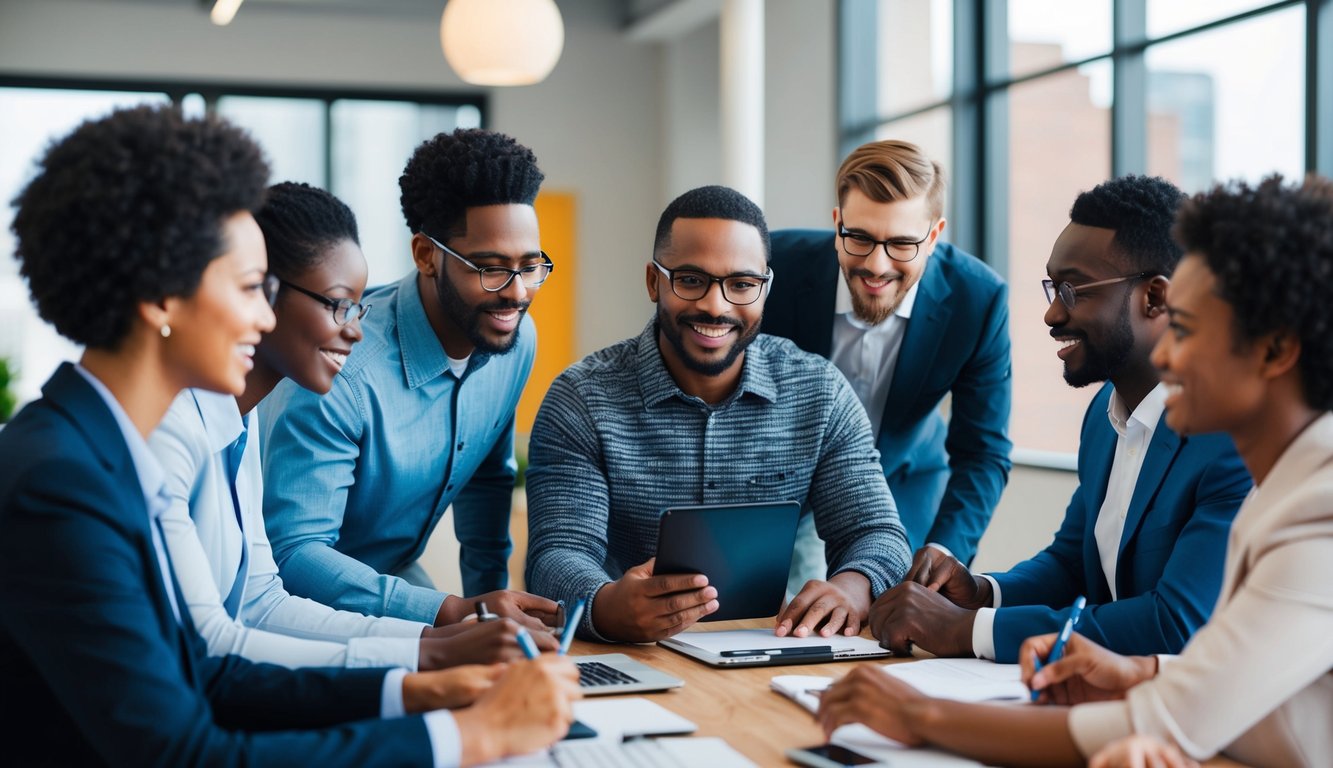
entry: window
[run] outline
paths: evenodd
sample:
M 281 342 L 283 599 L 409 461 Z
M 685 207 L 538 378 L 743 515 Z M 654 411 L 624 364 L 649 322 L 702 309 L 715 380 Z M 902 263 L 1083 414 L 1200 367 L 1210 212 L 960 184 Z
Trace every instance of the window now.
M 1325 73 L 1333 44 L 1333 6 L 1296 0 L 1221 0 L 1206 3 L 1142 0 L 841 0 L 839 27 L 840 142 L 844 154 L 868 139 L 895 137 L 914 141 L 949 168 L 951 209 L 946 238 L 983 259 L 1009 280 L 1015 402 L 1010 423 L 1016 461 L 1072 468 L 1082 415 L 1096 388 L 1072 389 L 1065 384 L 1042 318 L 1047 304 L 1039 285 L 1050 248 L 1064 226 L 1075 195 L 1111 177 L 1144 172 L 1165 176 L 1192 193 L 1216 181 L 1240 177 L 1253 180 L 1276 171 L 1292 177 L 1311 169 L 1333 174 L 1333 143 L 1322 135 L 1333 132 L 1333 81 L 1306 82 L 1311 73 Z
M 396 280 L 412 268 L 407 233 L 400 210 L 397 180 L 412 149 L 438 132 L 482 125 L 483 98 L 408 94 L 328 92 L 171 84 L 149 87 L 0 78 L 0 145 L 0 251 L 0 354 L 14 361 L 18 369 L 17 390 L 21 403 L 38 397 L 41 385 L 61 361 L 76 359 L 81 352 L 37 317 L 13 257 L 15 242 L 9 228 L 14 212 L 9 204 L 31 177 L 36 159 L 49 142 L 63 136 L 84 120 L 104 115 L 115 108 L 149 102 L 176 102 L 192 116 L 212 110 L 250 131 L 265 150 L 273 170 L 271 181 L 299 181 L 326 188 L 345 201 L 357 216 L 371 286 Z

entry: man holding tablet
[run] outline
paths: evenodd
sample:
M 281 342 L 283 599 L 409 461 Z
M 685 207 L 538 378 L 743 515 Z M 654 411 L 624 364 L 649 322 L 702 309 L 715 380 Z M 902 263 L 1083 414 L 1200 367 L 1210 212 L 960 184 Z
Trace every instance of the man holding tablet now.
M 739 193 L 725 187 L 702 187 L 676 198 L 659 219 L 652 261 L 646 265 L 647 290 L 658 311 L 641 334 L 585 358 L 558 377 L 546 395 L 531 434 L 528 476 L 530 541 L 526 573 L 528 589 L 547 597 L 589 601 L 579 632 L 592 640 L 653 641 L 676 634 L 719 608 L 717 592 L 702 574 L 654 575 L 659 513 L 667 506 L 792 500 L 812 509 L 818 534 L 827 542 L 830 579 L 808 582 L 777 619 L 777 636 L 860 632 L 874 597 L 901 580 L 911 560 L 906 537 L 879 463 L 868 418 L 847 382 L 832 364 L 784 339 L 758 334 L 770 280 L 767 226 L 759 207 Z

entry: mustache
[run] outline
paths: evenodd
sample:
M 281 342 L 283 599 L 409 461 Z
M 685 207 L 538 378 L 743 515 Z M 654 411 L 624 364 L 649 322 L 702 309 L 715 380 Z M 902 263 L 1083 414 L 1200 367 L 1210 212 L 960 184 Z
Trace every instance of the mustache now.
M 1066 339 L 1071 338 L 1079 340 L 1085 340 L 1087 335 L 1080 333 L 1067 331 L 1064 326 L 1050 328 L 1049 335 L 1054 339 L 1061 340 L 1061 336 Z
M 709 316 L 705 314 L 694 314 L 692 315 L 681 315 L 677 317 L 677 321 L 682 324 L 719 325 L 730 325 L 739 327 L 743 324 L 738 320 L 734 318 Z
M 903 278 L 903 273 L 897 271 L 893 271 L 880 274 L 875 273 L 863 268 L 856 268 L 849 271 L 850 276 L 864 278 L 874 280 L 891 280 Z
M 530 305 L 531 300 L 525 301 L 500 300 L 495 302 L 478 305 L 475 309 L 480 312 L 513 310 L 526 311 Z

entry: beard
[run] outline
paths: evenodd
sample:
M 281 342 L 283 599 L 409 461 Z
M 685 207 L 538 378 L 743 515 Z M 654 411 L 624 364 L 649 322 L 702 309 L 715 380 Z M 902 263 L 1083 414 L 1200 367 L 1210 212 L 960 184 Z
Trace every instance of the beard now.
M 707 376 L 718 376 L 728 370 L 759 334 L 760 323 L 756 322 L 747 328 L 737 320 L 700 314 L 679 315 L 673 321 L 659 302 L 656 321 L 657 326 L 682 362 L 692 371 Z M 699 359 L 691 354 L 685 347 L 681 327 L 690 324 L 719 325 L 732 325 L 739 329 L 738 337 L 720 359 L 712 360 Z
M 877 275 L 865 269 L 841 270 L 851 297 L 853 313 L 856 318 L 867 325 L 876 326 L 888 319 L 900 306 L 910 286 L 903 287 L 904 276 L 900 273 L 896 274 L 901 290 L 891 297 L 881 297 L 877 300 L 864 296 L 854 284 L 855 278 L 884 279 L 885 275 Z M 890 273 L 889 278 L 895 277 Z
M 456 290 L 452 283 L 441 274 L 436 280 L 437 293 L 440 298 L 440 304 L 447 318 L 463 332 L 476 351 L 496 355 L 508 353 L 516 345 L 521 329 L 521 321 L 532 300 L 518 302 L 502 299 L 473 306 L 468 304 Z M 498 341 L 493 340 L 484 335 L 481 328 L 482 314 L 488 311 L 507 310 L 516 308 L 520 313 L 519 323 L 515 330 Z
M 1084 361 L 1081 367 L 1072 370 L 1066 362 L 1063 376 L 1068 385 L 1078 388 L 1108 380 L 1123 367 L 1133 350 L 1134 340 L 1128 312 L 1128 303 L 1130 294 L 1126 293 L 1117 322 L 1107 335 L 1103 343 L 1096 346 L 1090 344 L 1086 336 L 1081 336 L 1082 353 Z

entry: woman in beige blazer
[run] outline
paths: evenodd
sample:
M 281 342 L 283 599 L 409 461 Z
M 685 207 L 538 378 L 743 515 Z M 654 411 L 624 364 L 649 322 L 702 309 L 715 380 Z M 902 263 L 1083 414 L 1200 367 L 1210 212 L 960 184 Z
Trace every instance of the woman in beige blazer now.
M 1174 234 L 1187 252 L 1174 274 L 1167 302 L 1170 328 L 1152 354 L 1168 386 L 1167 423 L 1180 434 L 1228 431 L 1256 483 L 1235 519 L 1229 540 L 1222 591 L 1212 618 L 1177 657 L 1121 657 L 1075 634 L 1061 659 L 1035 672 L 1034 658 L 1047 658 L 1055 636 L 1028 639 L 1021 652 L 1025 679 L 1050 707 L 979 706 L 930 699 L 873 667 L 858 668 L 824 694 L 819 718 L 828 732 L 847 722 L 860 722 L 908 744 L 931 743 L 983 760 L 1008 764 L 1077 764 L 1133 733 L 1162 741 L 1162 756 L 1178 752 L 1202 760 L 1220 752 L 1253 766 L 1333 766 L 1333 412 L 1333 183 L 1312 176 L 1304 184 L 1284 184 L 1277 175 L 1253 187 L 1238 183 L 1197 195 L 1180 209 Z M 1123 764 L 1140 751 L 1112 748 L 1099 763 Z

